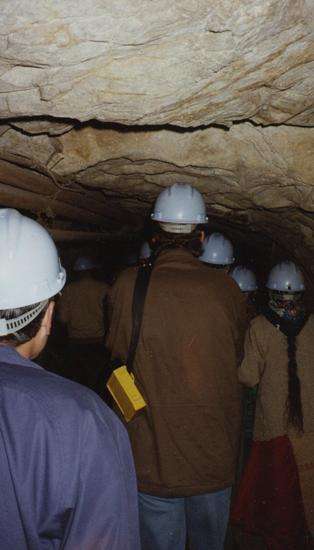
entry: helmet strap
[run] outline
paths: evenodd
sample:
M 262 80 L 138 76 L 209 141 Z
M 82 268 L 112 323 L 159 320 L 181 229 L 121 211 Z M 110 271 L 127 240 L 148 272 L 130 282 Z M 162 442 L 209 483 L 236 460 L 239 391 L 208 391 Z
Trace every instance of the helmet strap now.
M 16 337 L 18 341 L 25 341 L 25 336 L 21 333 L 20 335 L 19 333 L 24 327 L 28 325 L 41 313 L 48 303 L 48 300 L 44 300 L 37 305 L 32 309 L 28 311 L 20 316 L 9 320 L 5 319 L 0 319 L 0 336 L 6 336 L 12 334 Z
M 197 224 L 181 223 L 160 222 L 160 226 L 162 230 L 169 233 L 182 234 L 191 234 L 194 230 Z

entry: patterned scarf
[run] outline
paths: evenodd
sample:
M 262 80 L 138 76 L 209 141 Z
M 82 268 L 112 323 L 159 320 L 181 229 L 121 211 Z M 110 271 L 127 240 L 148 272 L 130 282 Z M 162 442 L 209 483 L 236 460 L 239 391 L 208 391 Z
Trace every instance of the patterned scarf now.
M 286 293 L 274 291 L 270 291 L 269 308 L 274 311 L 277 315 L 285 320 L 290 321 L 296 321 L 304 316 L 305 312 L 305 308 L 302 299 L 302 293 Z
M 263 314 L 266 318 L 270 322 L 286 336 L 287 343 L 288 391 L 288 396 L 286 405 L 287 409 L 287 416 L 288 424 L 293 425 L 299 432 L 303 432 L 303 417 L 300 381 L 298 375 L 298 368 L 296 355 L 297 347 L 297 337 L 308 320 L 309 314 L 302 305 L 302 301 L 300 303 L 293 301 L 293 305 L 299 307 L 291 307 L 292 300 L 286 298 L 290 297 L 285 297 L 284 306 L 289 305 L 289 307 L 282 307 L 282 300 L 276 300 L 277 311 L 269 305 L 263 309 Z M 280 304 L 280 309 L 277 305 Z

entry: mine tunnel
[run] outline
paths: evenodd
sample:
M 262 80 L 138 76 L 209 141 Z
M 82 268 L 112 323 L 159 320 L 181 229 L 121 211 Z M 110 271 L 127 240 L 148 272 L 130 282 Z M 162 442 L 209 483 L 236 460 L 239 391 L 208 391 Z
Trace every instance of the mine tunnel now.
M 234 266 L 243 265 L 255 272 L 258 283 L 257 303 L 260 309 L 267 303 L 266 281 L 271 269 L 282 261 L 293 261 L 303 273 L 305 282 L 304 302 L 309 313 L 314 308 L 314 110 L 313 6 L 309 0 L 222 0 L 150 1 L 146 0 L 54 2 L 49 1 L 4 0 L 0 27 L 0 208 L 15 209 L 44 227 L 55 242 L 61 261 L 67 272 L 67 286 L 79 279 L 74 266 L 78 258 L 90 258 L 93 264 L 93 277 L 111 289 L 128 267 L 138 265 L 141 246 L 152 239 L 155 227 L 151 217 L 156 199 L 162 191 L 176 184 L 186 184 L 198 190 L 205 201 L 208 220 L 201 228 L 204 237 L 222 233 L 234 246 Z M 57 297 L 55 321 L 48 344 L 38 357 L 38 364 L 65 379 L 76 379 L 67 366 L 69 352 L 67 335 L 61 320 Z M 226 547 L 230 550 L 253 550 L 266 547 L 233 536 L 228 529 Z M 102 384 L 96 392 L 114 409 L 112 397 Z M 299 543 L 277 547 L 281 550 L 306 548 Z M 96 549 L 121 550 L 128 545 L 110 546 L 100 545 Z M 91 550 L 95 547 L 86 543 L 68 547 Z M 187 535 L 187 549 L 200 550 Z M 25 546 L 0 546 L 2 550 L 14 550 Z M 104 302 L 104 321 L 108 330 L 107 306 Z M 152 550 L 153 546 L 144 542 L 141 550 Z M 106 347 L 105 365 L 111 362 Z M 131 550 L 140 550 L 134 542 Z
M 301 266 L 307 280 L 308 300 L 313 301 L 313 192 L 312 187 L 313 149 L 313 128 L 285 124 L 262 126 L 250 121 L 237 121 L 229 127 L 210 125 L 195 128 L 166 125 L 142 126 L 115 124 L 92 120 L 85 122 L 62 118 L 38 116 L 24 118 L 3 117 L 1 124 L 0 151 L 1 206 L 16 208 L 30 214 L 47 228 L 58 245 L 66 265 L 70 267 L 75 255 L 91 247 L 109 272 L 111 266 L 122 267 L 125 255 L 130 252 L 138 253 L 141 243 L 148 238 L 151 230 L 149 219 L 153 204 L 161 189 L 175 183 L 188 183 L 200 190 L 205 198 L 209 220 L 207 232 L 220 231 L 234 243 L 237 263 L 249 263 L 257 272 L 262 285 L 271 266 L 284 259 L 293 260 Z

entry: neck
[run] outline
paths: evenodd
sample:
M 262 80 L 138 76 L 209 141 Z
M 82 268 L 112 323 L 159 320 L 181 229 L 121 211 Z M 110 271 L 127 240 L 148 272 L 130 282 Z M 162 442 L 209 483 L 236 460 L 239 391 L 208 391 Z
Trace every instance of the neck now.
M 31 359 L 35 357 L 36 356 L 34 343 L 32 339 L 24 343 L 20 344 L 15 347 L 16 351 L 24 358 L 27 359 Z

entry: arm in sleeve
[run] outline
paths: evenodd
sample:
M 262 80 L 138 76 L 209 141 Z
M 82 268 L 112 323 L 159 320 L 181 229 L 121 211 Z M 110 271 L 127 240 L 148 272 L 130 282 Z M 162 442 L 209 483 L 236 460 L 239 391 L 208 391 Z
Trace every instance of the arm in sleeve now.
M 235 324 L 236 328 L 235 343 L 236 348 L 237 364 L 239 366 L 243 360 L 244 350 L 244 340 L 246 331 L 248 324 L 248 320 L 247 303 L 243 293 L 239 290 L 236 284 L 233 280 L 234 306 Z
M 137 270 L 132 268 L 120 274 L 115 283 L 110 289 L 108 296 L 108 301 L 107 305 L 108 309 L 109 327 L 106 339 L 106 345 L 113 358 L 119 358 L 124 361 L 127 356 L 132 328 L 132 307 L 134 288 Z
M 127 433 L 123 426 L 113 413 L 102 403 L 98 403 L 95 411 L 87 411 L 87 417 L 83 419 L 84 431 L 82 435 L 79 480 L 77 480 L 76 501 L 67 528 L 65 550 L 140 550 L 138 523 L 137 491 L 135 474 L 131 450 Z
M 239 381 L 249 387 L 254 387 L 259 383 L 264 367 L 265 359 L 264 361 L 263 352 L 258 337 L 258 326 L 253 322 L 246 333 L 244 351 L 244 358 L 238 372 Z

